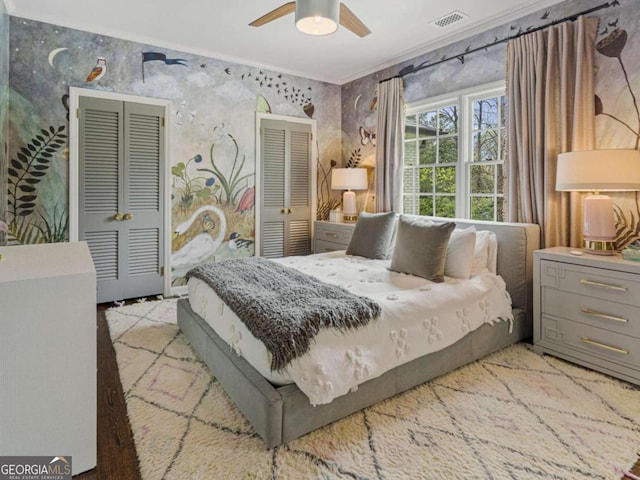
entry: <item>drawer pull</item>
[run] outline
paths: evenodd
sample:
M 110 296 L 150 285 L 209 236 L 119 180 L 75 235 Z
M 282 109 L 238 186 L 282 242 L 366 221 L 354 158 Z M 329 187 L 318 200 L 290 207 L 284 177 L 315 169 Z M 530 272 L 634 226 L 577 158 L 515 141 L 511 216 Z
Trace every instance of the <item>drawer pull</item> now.
M 628 289 L 625 287 L 618 285 L 613 285 L 599 282 L 593 281 L 586 279 L 582 279 L 581 278 L 580 283 L 585 285 L 605 288 L 618 291 L 622 291 L 626 292 Z
M 584 343 L 604 349 L 615 352 L 620 354 L 627 355 L 628 355 L 630 351 L 619 348 L 598 342 L 588 338 L 584 337 L 580 338 Z
M 337 238 L 338 236 L 337 234 L 328 232 L 325 232 L 325 235 L 333 238 Z
M 623 323 L 628 323 L 628 319 L 611 315 L 593 310 L 588 308 L 581 308 L 581 312 L 596 317 L 604 319 L 609 320 L 615 321 Z

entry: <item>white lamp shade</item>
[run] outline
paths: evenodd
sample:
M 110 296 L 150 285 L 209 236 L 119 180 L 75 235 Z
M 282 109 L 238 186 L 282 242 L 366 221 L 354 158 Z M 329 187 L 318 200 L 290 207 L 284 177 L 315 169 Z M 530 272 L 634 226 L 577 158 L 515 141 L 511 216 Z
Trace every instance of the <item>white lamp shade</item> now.
M 327 35 L 333 33 L 337 30 L 339 21 L 339 0 L 297 0 L 295 14 L 296 27 L 302 32 L 311 35 Z
M 593 150 L 562 153 L 558 155 L 556 182 L 556 190 L 561 191 L 627 191 L 640 190 L 640 150 Z
M 367 170 L 363 168 L 333 168 L 331 178 L 331 188 L 334 190 L 358 190 L 367 189 L 368 185 L 367 180 Z

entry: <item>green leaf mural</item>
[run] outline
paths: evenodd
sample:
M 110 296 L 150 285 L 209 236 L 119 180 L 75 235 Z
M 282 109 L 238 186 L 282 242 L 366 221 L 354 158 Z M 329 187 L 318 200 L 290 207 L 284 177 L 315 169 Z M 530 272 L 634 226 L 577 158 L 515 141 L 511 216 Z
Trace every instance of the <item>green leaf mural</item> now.
M 38 193 L 36 186 L 46 174 L 55 155 L 67 142 L 67 135 L 63 133 L 67 127 L 63 125 L 56 128 L 50 125 L 48 129 L 43 129 L 37 134 L 25 145 L 20 148 L 15 157 L 11 159 L 8 169 L 8 210 L 11 219 L 9 223 L 9 233 L 21 244 L 61 241 L 65 240 L 68 223 L 68 217 L 65 212 L 51 224 L 38 212 L 39 217 L 44 221 L 44 226 L 35 221 L 29 221 L 29 217 L 36 211 Z

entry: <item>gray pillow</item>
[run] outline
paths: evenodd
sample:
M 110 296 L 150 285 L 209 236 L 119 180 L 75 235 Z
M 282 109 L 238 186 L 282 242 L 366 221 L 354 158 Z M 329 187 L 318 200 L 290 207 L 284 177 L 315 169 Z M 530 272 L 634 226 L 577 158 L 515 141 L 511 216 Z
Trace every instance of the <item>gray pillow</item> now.
M 451 234 L 455 227 L 455 222 L 449 222 L 437 224 L 419 219 L 412 218 L 402 215 L 398 222 L 395 246 L 393 252 L 390 270 L 416 275 L 435 282 L 442 282 L 444 278 L 444 271 L 448 242 Z
M 350 242 L 346 251 L 347 255 L 355 255 L 373 259 L 385 259 L 389 258 L 392 241 L 395 233 L 396 217 L 396 212 L 380 213 L 372 214 L 374 213 L 361 212 L 356 223 Z

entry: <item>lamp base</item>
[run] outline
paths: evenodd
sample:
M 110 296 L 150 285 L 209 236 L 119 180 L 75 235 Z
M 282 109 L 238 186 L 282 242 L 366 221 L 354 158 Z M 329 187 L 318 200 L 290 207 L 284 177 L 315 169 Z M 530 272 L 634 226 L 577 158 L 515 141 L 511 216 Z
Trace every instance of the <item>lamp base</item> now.
M 584 247 L 586 252 L 589 253 L 599 255 L 613 255 L 615 252 L 615 241 L 611 240 L 591 240 L 584 238 Z
M 343 221 L 346 223 L 352 223 L 357 222 L 358 216 L 357 214 L 351 215 L 345 215 L 347 214 L 343 215 Z
M 608 196 L 595 193 L 585 197 L 584 202 L 584 232 L 583 230 L 585 250 L 589 253 L 600 255 L 613 255 L 615 251 L 615 226 L 612 199 Z

